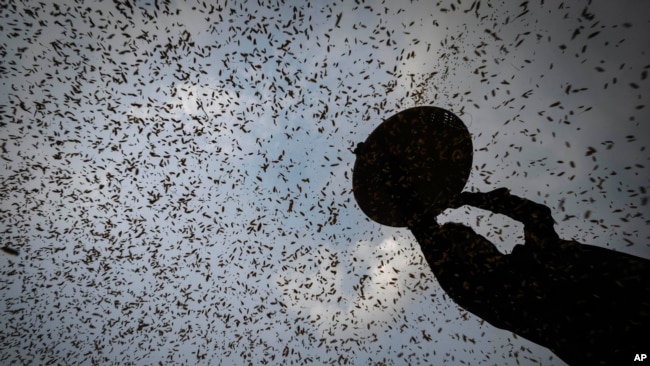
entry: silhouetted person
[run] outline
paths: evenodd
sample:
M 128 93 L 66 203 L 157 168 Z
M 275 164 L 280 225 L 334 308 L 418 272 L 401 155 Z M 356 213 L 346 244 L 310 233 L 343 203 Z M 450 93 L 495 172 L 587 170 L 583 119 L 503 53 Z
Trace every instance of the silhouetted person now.
M 553 227 L 554 223 L 549 207 L 510 194 L 508 190 L 503 188 L 487 193 L 461 193 L 454 206 L 470 205 L 508 216 L 524 224 L 525 244 L 515 246 L 511 253 L 506 255 L 500 253 L 492 243 L 466 226 L 452 223 L 438 225 L 434 214 L 427 214 L 424 209 L 408 226 L 418 241 L 429 265 L 443 289 L 460 306 L 499 328 L 509 330 L 551 350 L 564 361 L 572 365 L 619 365 L 633 361 L 636 353 L 650 353 L 650 261 L 639 257 L 559 238 Z

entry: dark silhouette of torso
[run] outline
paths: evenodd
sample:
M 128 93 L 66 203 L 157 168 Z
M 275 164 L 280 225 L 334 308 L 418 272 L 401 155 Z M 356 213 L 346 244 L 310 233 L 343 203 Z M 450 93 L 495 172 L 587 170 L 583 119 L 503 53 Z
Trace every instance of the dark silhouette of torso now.
M 650 322 L 650 261 L 631 255 L 559 238 L 554 229 L 550 209 L 543 205 L 512 195 L 505 188 L 488 193 L 462 193 L 458 205 L 466 204 L 506 215 L 524 224 L 525 244 L 515 246 L 512 252 L 506 255 L 500 253 L 492 243 L 466 226 L 452 223 L 439 226 L 434 217 L 422 215 L 410 227 L 440 285 L 457 304 L 499 328 L 506 329 L 548 348 L 570 365 L 620 365 L 627 360 L 632 361 L 637 353 L 647 353 L 650 340 L 648 329 Z

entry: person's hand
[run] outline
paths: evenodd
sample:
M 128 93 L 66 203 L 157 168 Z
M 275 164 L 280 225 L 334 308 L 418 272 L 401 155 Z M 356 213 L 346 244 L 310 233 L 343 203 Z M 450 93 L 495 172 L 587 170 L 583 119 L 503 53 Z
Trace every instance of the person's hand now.
M 508 188 L 502 187 L 486 193 L 480 192 L 463 192 L 455 196 L 450 199 L 448 204 L 449 208 L 455 209 L 461 207 L 465 205 L 480 207 L 486 206 L 486 203 L 498 200 L 510 195 L 510 191 Z
M 478 192 L 462 192 L 456 200 L 458 207 L 462 205 L 468 205 L 498 214 L 504 215 L 516 221 L 521 222 L 524 226 L 524 233 L 526 248 L 537 249 L 542 253 L 544 248 L 552 248 L 560 238 L 554 229 L 554 222 L 550 208 L 545 205 L 511 194 L 509 189 L 505 188 L 499 188 L 486 193 Z

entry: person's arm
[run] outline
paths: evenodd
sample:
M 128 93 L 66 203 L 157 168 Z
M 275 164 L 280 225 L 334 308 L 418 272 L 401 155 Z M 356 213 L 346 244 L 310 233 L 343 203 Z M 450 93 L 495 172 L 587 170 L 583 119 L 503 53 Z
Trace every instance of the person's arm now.
M 494 286 L 501 287 L 502 258 L 505 256 L 489 241 L 476 233 L 470 228 L 460 224 L 452 223 L 438 225 L 434 216 L 425 214 L 410 229 L 417 240 L 428 264 L 443 289 L 456 303 L 495 324 L 497 321 L 493 313 L 492 305 L 485 301 L 488 296 L 495 293 Z
M 485 193 L 480 192 L 476 193 L 465 192 L 461 193 L 455 205 L 460 206 L 464 204 L 502 214 L 511 218 L 524 224 L 525 242 L 527 246 L 540 248 L 548 245 L 552 245 L 558 242 L 559 238 L 553 227 L 555 223 L 551 215 L 551 211 L 547 206 L 510 194 L 509 190 L 505 188 L 501 188 Z
M 516 256 L 503 254 L 488 240 L 475 232 L 472 228 L 456 223 L 437 224 L 434 217 L 424 215 L 422 219 L 410 227 L 420 246 L 425 258 L 442 289 L 458 305 L 496 327 L 512 331 L 540 344 L 548 344 L 548 339 L 557 336 L 552 332 L 542 333 L 536 326 L 541 323 L 539 314 L 544 314 L 549 308 L 549 304 L 545 299 L 544 289 L 541 283 L 543 271 L 525 251 Z M 551 311 L 555 313 L 557 309 L 552 307 Z

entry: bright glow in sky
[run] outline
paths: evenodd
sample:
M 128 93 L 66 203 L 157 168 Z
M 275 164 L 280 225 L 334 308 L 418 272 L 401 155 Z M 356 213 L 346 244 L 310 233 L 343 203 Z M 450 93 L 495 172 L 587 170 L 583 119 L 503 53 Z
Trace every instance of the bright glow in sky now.
M 0 244 L 21 251 L 17 257 L 0 252 L 1 357 L 6 363 L 133 364 L 444 364 L 557 365 L 563 363 L 548 350 L 488 324 L 459 308 L 441 291 L 409 230 L 383 227 L 368 220 L 355 204 L 351 189 L 353 150 L 383 119 L 414 105 L 435 105 L 452 110 L 462 118 L 473 135 L 475 166 L 466 189 L 486 191 L 503 186 L 552 208 L 560 236 L 649 258 L 647 137 L 650 28 L 647 1 L 628 1 L 624 6 L 600 0 L 587 6 L 558 1 L 512 2 L 506 1 L 336 2 L 192 1 L 127 1 L 104 2 L 23 2 L 0 11 L 1 62 L 0 115 Z M 507 252 L 522 240 L 521 225 L 479 210 L 463 208 L 445 213 L 441 220 L 467 223 Z

